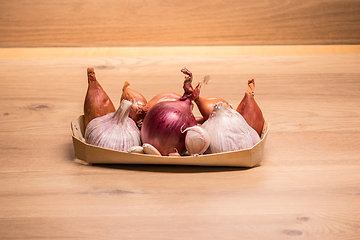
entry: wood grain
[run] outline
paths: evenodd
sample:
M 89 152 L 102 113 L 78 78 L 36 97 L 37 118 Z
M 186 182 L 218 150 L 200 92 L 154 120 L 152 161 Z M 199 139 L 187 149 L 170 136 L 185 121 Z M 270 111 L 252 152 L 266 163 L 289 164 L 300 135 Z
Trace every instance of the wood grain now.
M 246 0 L 180 1 L 140 0 L 134 1 L 118 0 L 68 1 L 20 0 L 6 1 L 2 0 L 0 4 L 0 47 L 21 47 L 96 46 L 155 46 L 244 45 L 295 44 L 360 44 L 360 0 L 324 0 L 284 1 L 268 0 L 250 1 Z
M 182 57 L 178 56 L 135 57 L 59 58 L 36 58 L 0 59 L 0 123 L 0 239 L 6 239 L 296 239 L 358 239 L 360 232 L 360 164 L 358 144 L 360 140 L 359 128 L 360 120 L 360 83 L 360 54 L 313 55 L 258 55 Z M 99 81 L 115 103 L 119 100 L 124 80 L 130 81 L 132 88 L 142 93 L 147 98 L 164 91 L 181 93 L 183 76 L 179 70 L 185 66 L 193 71 L 195 80 L 207 75 L 211 76 L 210 82 L 203 87 L 202 96 L 220 96 L 235 105 L 242 99 L 248 78 L 256 78 L 256 99 L 270 125 L 270 132 L 266 143 L 264 161 L 261 166 L 252 169 L 207 167 L 130 165 L 87 165 L 75 159 L 71 138 L 70 123 L 71 119 L 81 114 L 87 85 L 86 67 L 94 67 Z
M 360 54 L 360 45 L 274 45 L 257 45 L 255 46 L 200 46 L 196 47 L 178 46 L 156 47 L 143 46 L 139 47 L 52 47 L 30 48 L 26 47 L 20 48 L 0 48 L 0 58 L 56 58 L 79 57 L 116 57 L 120 56 L 125 57 L 178 56 L 184 56 L 188 57 L 197 56 L 227 56 L 250 55 L 300 55 L 323 54 Z

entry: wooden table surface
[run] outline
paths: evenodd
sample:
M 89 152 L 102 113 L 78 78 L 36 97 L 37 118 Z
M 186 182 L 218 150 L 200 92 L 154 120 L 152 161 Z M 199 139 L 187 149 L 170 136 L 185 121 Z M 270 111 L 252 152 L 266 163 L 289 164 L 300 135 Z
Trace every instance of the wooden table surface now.
M 292 51 L 288 54 L 279 53 L 286 48 L 277 46 L 253 52 L 251 46 L 241 53 L 233 52 L 202 52 L 195 52 L 188 48 L 177 51 L 153 49 L 146 54 L 139 48 L 127 54 L 117 49 L 119 56 L 114 56 L 109 48 L 106 56 L 95 49 L 82 56 L 77 48 L 28 50 L 0 49 L 0 70 L 0 239 L 335 239 L 359 239 L 360 233 L 360 59 L 359 46 L 350 46 L 354 51 L 331 51 L 324 53 L 319 45 L 318 51 Z M 129 81 L 133 89 L 141 93 L 148 99 L 158 93 L 167 91 L 181 94 L 183 76 L 179 69 L 185 66 L 194 73 L 195 80 L 210 74 L 211 81 L 203 87 L 202 97 L 218 96 L 237 106 L 244 94 L 248 79 L 255 78 L 256 84 L 255 97 L 269 123 L 270 128 L 261 166 L 250 168 L 138 165 L 88 165 L 75 158 L 71 137 L 70 121 L 81 114 L 87 87 L 86 67 L 94 67 L 99 82 L 117 106 L 124 81 Z
M 297 1 L 259 0 L 255 1 L 243 0 L 196 0 L 173 0 L 165 2 L 161 0 L 139 0 L 135 1 L 121 0 L 93 0 L 89 1 L 77 0 L 59 0 L 55 1 L 41 0 L 13 0 L 9 1 L 1 0 L 0 5 L 0 47 L 59 47 L 78 46 L 82 47 L 115 46 L 161 46 L 244 45 L 254 45 L 274 44 L 279 45 L 296 44 L 360 44 L 360 0 L 307 0 Z

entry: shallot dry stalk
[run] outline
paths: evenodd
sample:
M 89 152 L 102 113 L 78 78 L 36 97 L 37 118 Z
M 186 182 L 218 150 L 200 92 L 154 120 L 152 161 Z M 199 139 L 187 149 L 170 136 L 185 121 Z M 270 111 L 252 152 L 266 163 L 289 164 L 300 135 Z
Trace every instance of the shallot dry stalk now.
M 210 79 L 210 76 L 205 76 L 203 80 L 199 83 L 199 91 L 198 95 L 194 100 L 200 112 L 202 117 L 197 119 L 198 124 L 201 124 L 206 121 L 209 117 L 216 103 L 221 102 L 225 103 L 226 104 L 232 108 L 231 104 L 230 104 L 225 100 L 221 98 L 217 97 L 210 97 L 206 98 L 204 97 L 200 97 L 200 91 L 201 87 L 203 84 L 207 84 Z

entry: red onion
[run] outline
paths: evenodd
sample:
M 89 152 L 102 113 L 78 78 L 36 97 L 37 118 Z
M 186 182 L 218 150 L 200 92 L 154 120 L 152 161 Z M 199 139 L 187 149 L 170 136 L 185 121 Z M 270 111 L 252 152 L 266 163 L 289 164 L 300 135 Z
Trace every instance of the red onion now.
M 190 99 L 180 100 L 174 101 L 166 101 L 156 104 L 147 114 L 144 119 L 141 131 L 141 138 L 143 143 L 148 143 L 152 145 L 163 155 L 168 155 L 177 152 L 182 155 L 186 152 L 185 143 L 186 132 L 182 132 L 187 128 L 196 125 L 196 120 L 192 113 L 190 106 Z
M 198 85 L 194 90 L 191 85 L 192 79 L 192 73 L 185 68 L 181 70 L 186 75 L 184 83 L 184 95 L 175 101 L 163 101 L 156 104 L 148 111 L 144 119 L 141 131 L 141 138 L 143 143 L 147 143 L 153 146 L 164 156 L 177 152 L 181 155 L 185 154 L 186 150 L 185 143 L 186 132 L 184 130 L 197 124 L 191 108 L 191 101 L 198 95 Z
M 161 93 L 155 96 L 150 100 L 149 100 L 144 108 L 144 111 L 147 112 L 155 105 L 160 102 L 167 101 L 174 101 L 178 100 L 181 96 L 181 95 L 174 93 L 168 92 L 164 92 L 166 93 Z
M 254 79 L 250 79 L 252 80 L 248 80 L 248 90 L 246 91 L 244 96 L 242 100 L 238 106 L 236 110 L 238 112 L 242 115 L 248 124 L 261 136 L 262 130 L 264 125 L 264 121 L 265 121 L 261 110 L 254 98 L 254 93 L 255 83 Z

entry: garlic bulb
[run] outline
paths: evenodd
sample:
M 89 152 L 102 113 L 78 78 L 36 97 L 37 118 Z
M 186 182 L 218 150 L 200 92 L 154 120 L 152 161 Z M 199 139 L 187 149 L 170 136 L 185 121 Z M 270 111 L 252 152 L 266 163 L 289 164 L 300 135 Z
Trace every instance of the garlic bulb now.
M 200 155 L 204 153 L 208 148 L 210 144 L 210 137 L 206 130 L 200 126 L 196 125 L 185 129 L 187 132 L 185 139 L 185 145 L 187 150 L 190 155 Z
M 222 102 L 218 102 L 220 103 L 215 104 L 214 108 L 208 120 L 203 123 L 202 126 L 208 133 L 210 137 L 210 145 L 207 153 L 216 153 L 233 151 L 251 148 L 253 146 L 260 141 L 260 137 L 254 129 L 250 127 L 243 117 L 235 110 L 231 108 L 226 104 Z
M 101 117 L 96 118 L 89 122 L 86 128 L 85 133 L 85 141 L 90 144 L 97 146 L 120 151 L 129 151 L 130 148 L 134 146 L 141 146 L 140 131 L 133 120 L 129 116 L 129 114 L 132 104 L 129 100 L 123 100 L 115 113 L 110 113 Z

